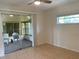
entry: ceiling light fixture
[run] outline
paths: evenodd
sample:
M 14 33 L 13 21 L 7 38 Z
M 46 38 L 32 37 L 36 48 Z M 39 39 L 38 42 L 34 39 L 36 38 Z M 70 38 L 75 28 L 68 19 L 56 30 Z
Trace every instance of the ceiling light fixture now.
M 36 5 L 40 5 L 40 1 L 35 1 L 34 4 Z
M 13 17 L 15 15 L 10 15 L 8 16 Z

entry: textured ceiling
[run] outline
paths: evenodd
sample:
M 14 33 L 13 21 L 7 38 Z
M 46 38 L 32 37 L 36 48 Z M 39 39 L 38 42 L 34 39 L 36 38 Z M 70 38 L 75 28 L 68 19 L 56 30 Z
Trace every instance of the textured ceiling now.
M 78 2 L 79 0 L 50 0 L 53 2 L 51 4 L 47 4 L 40 2 L 42 3 L 38 6 L 33 5 L 35 4 L 29 5 L 27 4 L 31 2 L 34 0 L 0 0 L 0 9 L 11 9 L 24 10 L 34 10 L 35 11 L 46 10 L 50 8 L 52 8 L 59 5 L 63 4 L 67 4 L 73 2 Z

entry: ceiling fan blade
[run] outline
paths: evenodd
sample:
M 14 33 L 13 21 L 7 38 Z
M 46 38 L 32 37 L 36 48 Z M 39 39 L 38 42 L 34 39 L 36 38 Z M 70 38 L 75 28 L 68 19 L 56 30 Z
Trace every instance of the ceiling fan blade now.
M 52 3 L 52 1 L 44 1 L 44 3 Z
M 52 3 L 52 1 L 48 0 L 40 0 L 41 2 L 48 3 Z
M 27 4 L 30 5 L 34 3 L 36 1 L 33 1 L 29 3 Z
M 33 1 L 28 3 L 28 5 L 32 5 L 35 1 L 38 1 L 50 4 L 51 3 L 53 2 L 49 0 L 35 0 Z

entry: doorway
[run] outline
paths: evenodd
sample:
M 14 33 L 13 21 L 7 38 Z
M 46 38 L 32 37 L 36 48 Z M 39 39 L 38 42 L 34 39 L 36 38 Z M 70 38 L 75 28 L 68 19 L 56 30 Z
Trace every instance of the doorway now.
M 9 14 L 2 14 L 3 18 L 3 34 L 4 44 L 5 54 L 11 53 L 16 51 L 19 50 L 30 47 L 32 47 L 33 41 L 34 43 L 33 38 L 33 33 L 32 35 L 33 32 L 32 27 L 33 29 L 32 24 L 32 20 L 31 16 L 27 15 L 17 15 L 13 14 L 12 16 Z

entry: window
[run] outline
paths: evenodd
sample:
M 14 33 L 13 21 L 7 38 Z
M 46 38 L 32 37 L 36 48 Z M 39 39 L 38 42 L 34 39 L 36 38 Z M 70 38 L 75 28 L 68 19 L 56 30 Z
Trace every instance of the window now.
M 30 34 L 30 29 L 31 29 L 30 25 L 31 27 L 31 22 L 24 22 L 20 23 L 22 24 L 22 35 L 29 34 Z
M 8 33 L 10 37 L 11 35 L 12 37 L 12 33 L 15 32 L 19 34 L 19 23 L 16 23 L 4 22 L 5 24 L 3 26 L 3 31 L 4 33 Z
M 79 14 L 75 14 L 77 15 L 71 15 L 65 16 L 57 17 L 57 23 L 60 24 L 73 23 L 79 23 Z

